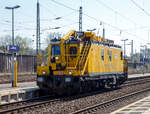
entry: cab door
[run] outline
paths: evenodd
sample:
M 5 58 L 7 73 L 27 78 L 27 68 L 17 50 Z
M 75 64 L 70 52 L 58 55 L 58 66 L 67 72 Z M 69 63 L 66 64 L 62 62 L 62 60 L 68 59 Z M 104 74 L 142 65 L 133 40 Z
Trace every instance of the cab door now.
M 78 44 L 68 44 L 67 52 L 69 53 L 67 53 L 68 57 L 68 67 L 74 67 L 76 65 L 77 59 L 78 48 Z

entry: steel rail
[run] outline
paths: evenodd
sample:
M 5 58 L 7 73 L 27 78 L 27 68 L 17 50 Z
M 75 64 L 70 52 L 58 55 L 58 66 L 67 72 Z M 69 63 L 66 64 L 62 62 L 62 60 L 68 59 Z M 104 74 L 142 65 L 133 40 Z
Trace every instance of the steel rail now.
M 45 101 L 38 103 L 36 103 L 28 105 L 16 107 L 17 108 L 8 109 L 0 111 L 0 114 L 11 113 L 9 112 L 19 111 L 23 109 L 25 109 L 33 107 L 38 106 L 49 103 L 53 103 L 58 101 L 59 103 L 60 99 L 52 99 L 50 100 Z
M 39 102 L 37 103 L 32 104 L 28 105 L 28 104 L 24 106 L 21 106 L 13 108 L 9 108 L 6 110 L 2 110 L 0 109 L 0 113 L 1 114 L 1 113 L 5 113 L 17 111 L 24 109 L 25 109 L 37 106 L 44 105 L 52 103 L 57 102 L 57 103 L 62 101 L 76 99 L 76 98 L 80 98 L 88 96 L 95 94 L 102 93 L 102 91 L 102 90 L 98 91 L 95 91 L 91 93 L 81 94 L 77 96 L 66 97 L 62 98 L 53 99 L 45 101 L 40 101 L 40 104 Z M 0 108 L 2 107 L 5 106 L 9 107 L 10 106 L 14 104 L 27 102 L 30 101 L 38 100 L 43 97 L 38 97 L 40 98 L 35 98 L 23 101 L 16 102 L 12 103 L 4 104 L 0 105 Z M 143 84 L 143 81 L 144 83 L 146 82 L 150 82 L 150 80 L 146 80 L 144 81 L 144 79 L 141 83 L 138 79 L 137 81 L 139 82 L 135 82 L 123 85 L 120 87 L 133 86 L 131 85 Z M 103 92 L 107 91 L 111 91 L 110 90 L 107 90 L 103 91 Z M 47 96 L 42 96 L 45 97 Z
M 100 109 L 104 107 L 106 107 L 114 104 L 114 103 L 122 101 L 136 95 L 142 94 L 146 92 L 150 92 L 150 88 L 149 88 L 136 92 L 122 96 L 118 98 L 113 99 L 102 103 L 87 107 L 83 109 L 75 111 L 76 112 L 69 113 L 71 114 L 75 114 L 84 113 L 88 112 L 88 114 L 91 110 L 92 111 L 97 108 Z
M 127 82 L 129 83 L 125 83 L 120 86 L 122 87 L 131 86 L 139 84 L 147 83 L 150 82 L 150 79 L 144 78 L 145 79 L 140 79 L 133 81 L 134 80 Z

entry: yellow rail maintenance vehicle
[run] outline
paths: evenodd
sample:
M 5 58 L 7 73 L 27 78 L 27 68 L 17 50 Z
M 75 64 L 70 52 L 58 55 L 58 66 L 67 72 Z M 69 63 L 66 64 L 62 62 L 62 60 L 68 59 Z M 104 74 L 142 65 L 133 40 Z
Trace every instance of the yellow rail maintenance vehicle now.
M 95 35 L 95 33 L 91 32 L 78 32 L 74 30 L 70 30 L 65 36 L 60 39 L 53 39 L 49 45 L 48 47 L 47 58 L 47 62 L 44 63 L 42 60 L 43 56 L 38 54 L 37 59 L 37 84 L 41 89 L 50 91 L 58 94 L 62 94 L 67 93 L 71 94 L 79 92 L 85 92 L 106 87 L 115 88 L 119 86 L 124 83 L 127 79 L 128 75 L 128 67 L 127 62 L 128 61 L 123 58 L 123 53 L 120 45 L 114 45 L 114 41 L 106 39 L 100 37 Z

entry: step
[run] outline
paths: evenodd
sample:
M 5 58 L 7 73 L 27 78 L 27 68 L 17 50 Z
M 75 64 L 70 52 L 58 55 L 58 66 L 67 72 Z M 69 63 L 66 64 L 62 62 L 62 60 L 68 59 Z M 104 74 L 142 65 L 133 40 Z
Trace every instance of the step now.
M 76 69 L 76 67 L 67 67 L 67 70 L 72 70 Z

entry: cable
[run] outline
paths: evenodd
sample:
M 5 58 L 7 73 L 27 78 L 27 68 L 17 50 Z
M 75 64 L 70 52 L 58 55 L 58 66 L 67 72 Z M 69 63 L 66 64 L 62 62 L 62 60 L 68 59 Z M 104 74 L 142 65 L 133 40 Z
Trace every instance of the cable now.
M 65 17 L 67 17 L 73 14 L 74 13 L 76 12 L 74 11 L 72 12 L 71 12 L 62 16 L 59 16 L 61 19 Z M 47 21 L 58 20 L 56 18 L 53 18 L 49 19 L 41 19 L 41 21 Z
M 17 31 L 26 30 L 31 30 L 29 31 L 33 30 L 37 30 L 33 28 L 21 28 L 23 29 L 18 28 L 20 29 L 16 29 L 13 31 Z M 11 31 L 13 30 L 2 30 L 5 32 Z
M 36 21 L 15 21 L 15 24 L 21 24 L 21 25 L 25 23 L 34 23 Z M 11 23 L 13 22 L 6 20 L 7 21 L 2 20 L 4 21 L 3 22 L 12 24 Z
M 143 8 L 133 0 L 130 0 L 134 5 L 143 11 L 146 15 L 150 16 L 150 13 L 149 13 Z
M 55 15 L 54 13 L 55 12 L 53 12 L 48 8 L 42 4 L 40 2 L 40 6 L 46 9 L 46 11 L 47 11 L 51 12 L 53 16 L 57 17 L 56 13 Z
M 75 23 L 65 24 L 67 25 L 63 25 L 60 27 L 66 27 L 79 23 L 77 22 L 73 22 Z
M 102 21 L 97 19 L 94 17 L 88 15 L 84 13 L 82 14 L 96 21 L 103 22 L 105 24 L 109 25 L 114 28 L 118 30 L 122 30 L 116 27 L 106 23 Z M 56 0 L 50 0 L 54 2 L 55 2 L 55 3 L 65 7 L 72 10 L 76 11 L 80 11 L 79 10 L 74 9 L 61 3 L 54 1 Z
M 119 32 L 124 32 L 130 35 L 138 37 L 137 35 L 130 33 L 126 31 L 124 31 L 121 29 L 115 26 L 105 22 L 97 19 L 94 17 L 88 15 L 84 13 L 82 14 L 96 21 L 101 22 L 104 24 L 109 26 L 115 29 L 121 31 Z M 140 37 L 139 36 L 139 38 L 140 38 Z
M 22 25 L 25 23 L 15 23 L 15 28 L 18 28 L 16 27 L 20 28 L 24 28 L 25 26 L 25 25 Z M 11 22 L 9 21 L 4 21 L 4 23 L 7 23 L 5 25 L 11 26 Z M 27 24 L 26 27 L 27 26 L 28 26 Z
M 131 22 L 132 23 L 136 24 L 134 21 L 123 15 L 117 11 L 107 5 L 103 2 L 99 0 L 96 0 L 99 4 L 105 7 L 115 13 L 122 17 L 124 19 Z
M 0 22 L 0 24 L 8 26 L 10 26 L 10 24 L 5 24 L 7 23 Z
M 54 0 L 50 0 L 53 2 L 64 7 L 75 11 L 80 11 L 75 9 L 74 9 L 66 5 L 61 3 Z
M 82 14 L 98 22 L 102 22 L 102 23 L 111 27 L 115 29 L 121 31 L 119 32 L 123 32 L 123 30 L 115 26 L 105 22 L 101 20 L 97 19 L 94 17 L 90 16 L 85 13 Z M 56 0 L 50 0 L 53 2 L 57 4 L 67 8 L 75 11 L 80 11 L 75 9 L 74 9 L 68 6 L 61 3 L 54 1 Z M 137 36 L 137 35 L 124 31 L 126 33 L 130 35 L 138 37 Z M 140 38 L 140 37 L 139 36 L 139 38 Z
M 150 26 L 142 26 L 140 27 L 134 28 L 124 29 L 124 31 L 137 30 L 145 29 L 149 29 L 150 27 Z
M 74 13 L 78 12 L 76 11 L 72 11 L 74 12 L 71 12 L 62 16 L 59 17 L 63 17 L 61 18 L 66 17 L 67 17 L 73 14 Z
M 61 28 L 59 29 L 66 27 L 79 23 L 77 22 L 73 22 L 75 23 L 71 23 L 69 24 L 63 25 L 57 29 Z M 57 30 L 54 28 L 50 29 L 52 28 L 43 28 L 45 29 L 41 29 L 41 31 L 53 30 Z

